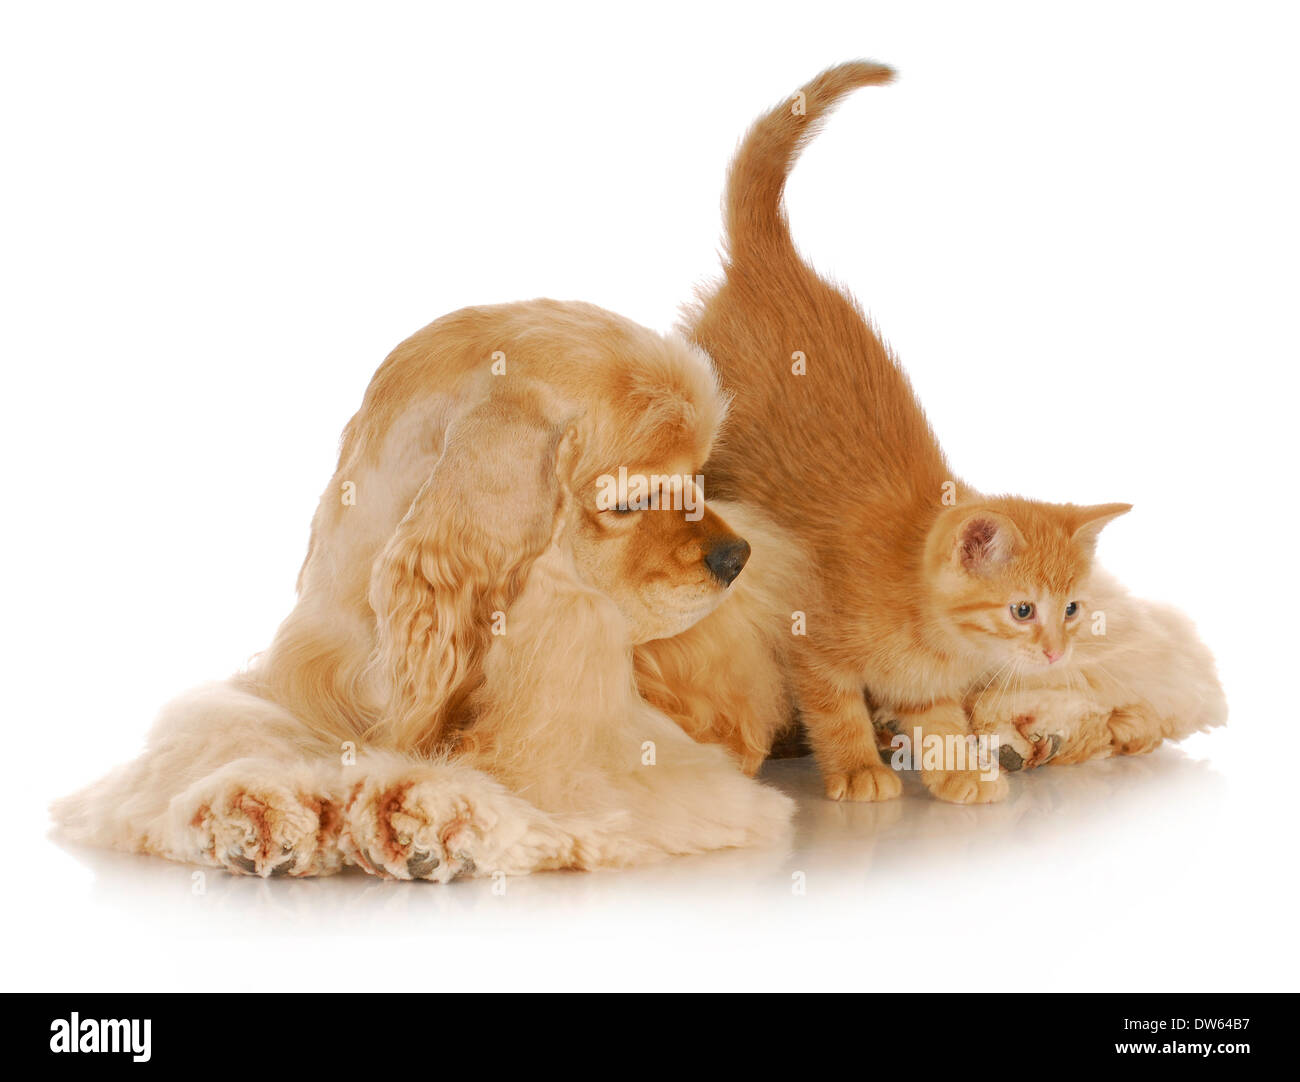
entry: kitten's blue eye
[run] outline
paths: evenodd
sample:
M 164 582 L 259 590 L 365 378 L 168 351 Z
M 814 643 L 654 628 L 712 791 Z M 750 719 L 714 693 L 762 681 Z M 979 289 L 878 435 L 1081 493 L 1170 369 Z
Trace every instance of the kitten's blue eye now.
M 1072 601 L 1067 604 L 1065 611 L 1065 617 L 1068 619 L 1076 616 L 1079 610 L 1079 603 Z
M 1021 602 L 1010 606 L 1011 612 L 1014 618 L 1018 621 L 1024 622 L 1033 619 L 1035 612 L 1035 608 L 1034 604 L 1027 602 Z

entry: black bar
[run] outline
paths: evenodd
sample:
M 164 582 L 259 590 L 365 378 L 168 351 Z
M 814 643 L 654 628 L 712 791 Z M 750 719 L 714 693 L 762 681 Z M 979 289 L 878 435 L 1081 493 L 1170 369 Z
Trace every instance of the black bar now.
M 412 1065 L 443 1041 L 461 1053 L 479 1047 L 490 1065 L 497 1051 L 516 1069 L 528 1060 L 599 1052 L 602 1068 L 616 1073 L 620 1064 L 672 1059 L 686 1049 L 682 1042 L 705 1044 L 710 1060 L 726 1066 L 771 1065 L 780 1048 L 814 1070 L 821 1053 L 837 1058 L 853 1046 L 896 1043 L 897 1051 L 916 1068 L 979 1062 L 1026 1069 L 1041 1056 L 1057 1063 L 1088 1065 L 1123 1062 L 1208 1063 L 1220 1069 L 1263 1055 L 1273 1064 L 1290 1060 L 1295 1046 L 1296 996 L 1240 993 L 1118 994 L 1069 993 L 780 995 L 780 1004 L 742 1004 L 736 994 L 724 1008 L 673 1004 L 674 996 L 570 994 L 566 1003 L 503 1009 L 464 992 L 450 996 L 319 992 L 286 994 L 10 994 L 3 1009 L 4 1048 L 21 1063 L 40 1057 L 51 1066 L 77 1063 L 92 1071 L 114 1059 L 134 1070 L 169 1069 L 201 1063 L 302 1066 L 308 1050 L 315 1063 L 355 1055 L 375 1063 L 377 1035 L 386 1034 L 389 1062 L 402 1063 L 401 1042 L 407 1041 Z M 119 1051 L 89 1051 L 90 1045 L 117 1039 Z M 76 1015 L 78 1050 L 65 1050 Z M 726 1017 L 732 1020 L 713 1033 L 705 1019 Z M 833 1018 L 858 1020 L 846 1033 Z

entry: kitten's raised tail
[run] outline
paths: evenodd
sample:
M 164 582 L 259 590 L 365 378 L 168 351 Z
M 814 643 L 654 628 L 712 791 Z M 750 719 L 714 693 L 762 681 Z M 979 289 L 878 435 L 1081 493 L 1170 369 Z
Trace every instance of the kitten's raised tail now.
M 896 73 L 889 67 L 868 61 L 852 61 L 827 69 L 754 123 L 735 154 L 729 173 L 726 200 L 726 248 L 732 264 L 741 264 L 756 258 L 764 259 L 794 251 L 782 198 L 786 179 L 804 146 L 816 135 L 827 116 L 842 97 L 858 87 L 889 83 Z

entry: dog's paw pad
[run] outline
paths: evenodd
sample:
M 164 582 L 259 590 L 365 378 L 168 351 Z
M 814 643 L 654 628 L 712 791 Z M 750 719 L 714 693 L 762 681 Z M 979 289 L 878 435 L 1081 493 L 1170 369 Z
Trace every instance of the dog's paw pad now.
M 416 850 L 407 861 L 407 870 L 411 878 L 415 879 L 426 878 L 434 871 L 441 866 L 441 857 L 435 854 Z

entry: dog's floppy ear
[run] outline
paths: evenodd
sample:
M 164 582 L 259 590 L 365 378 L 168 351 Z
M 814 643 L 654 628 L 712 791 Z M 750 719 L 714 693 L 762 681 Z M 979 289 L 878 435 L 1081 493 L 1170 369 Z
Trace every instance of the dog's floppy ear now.
M 565 493 L 559 474 L 572 450 L 574 433 L 546 419 L 542 404 L 531 395 L 496 395 L 463 415 L 447 431 L 444 452 L 374 565 L 368 597 L 377 617 L 377 640 L 371 668 L 386 699 L 379 735 L 390 745 L 410 750 L 431 751 L 459 725 L 468 698 L 482 682 L 482 657 L 525 581 L 532 563 L 549 546 Z

